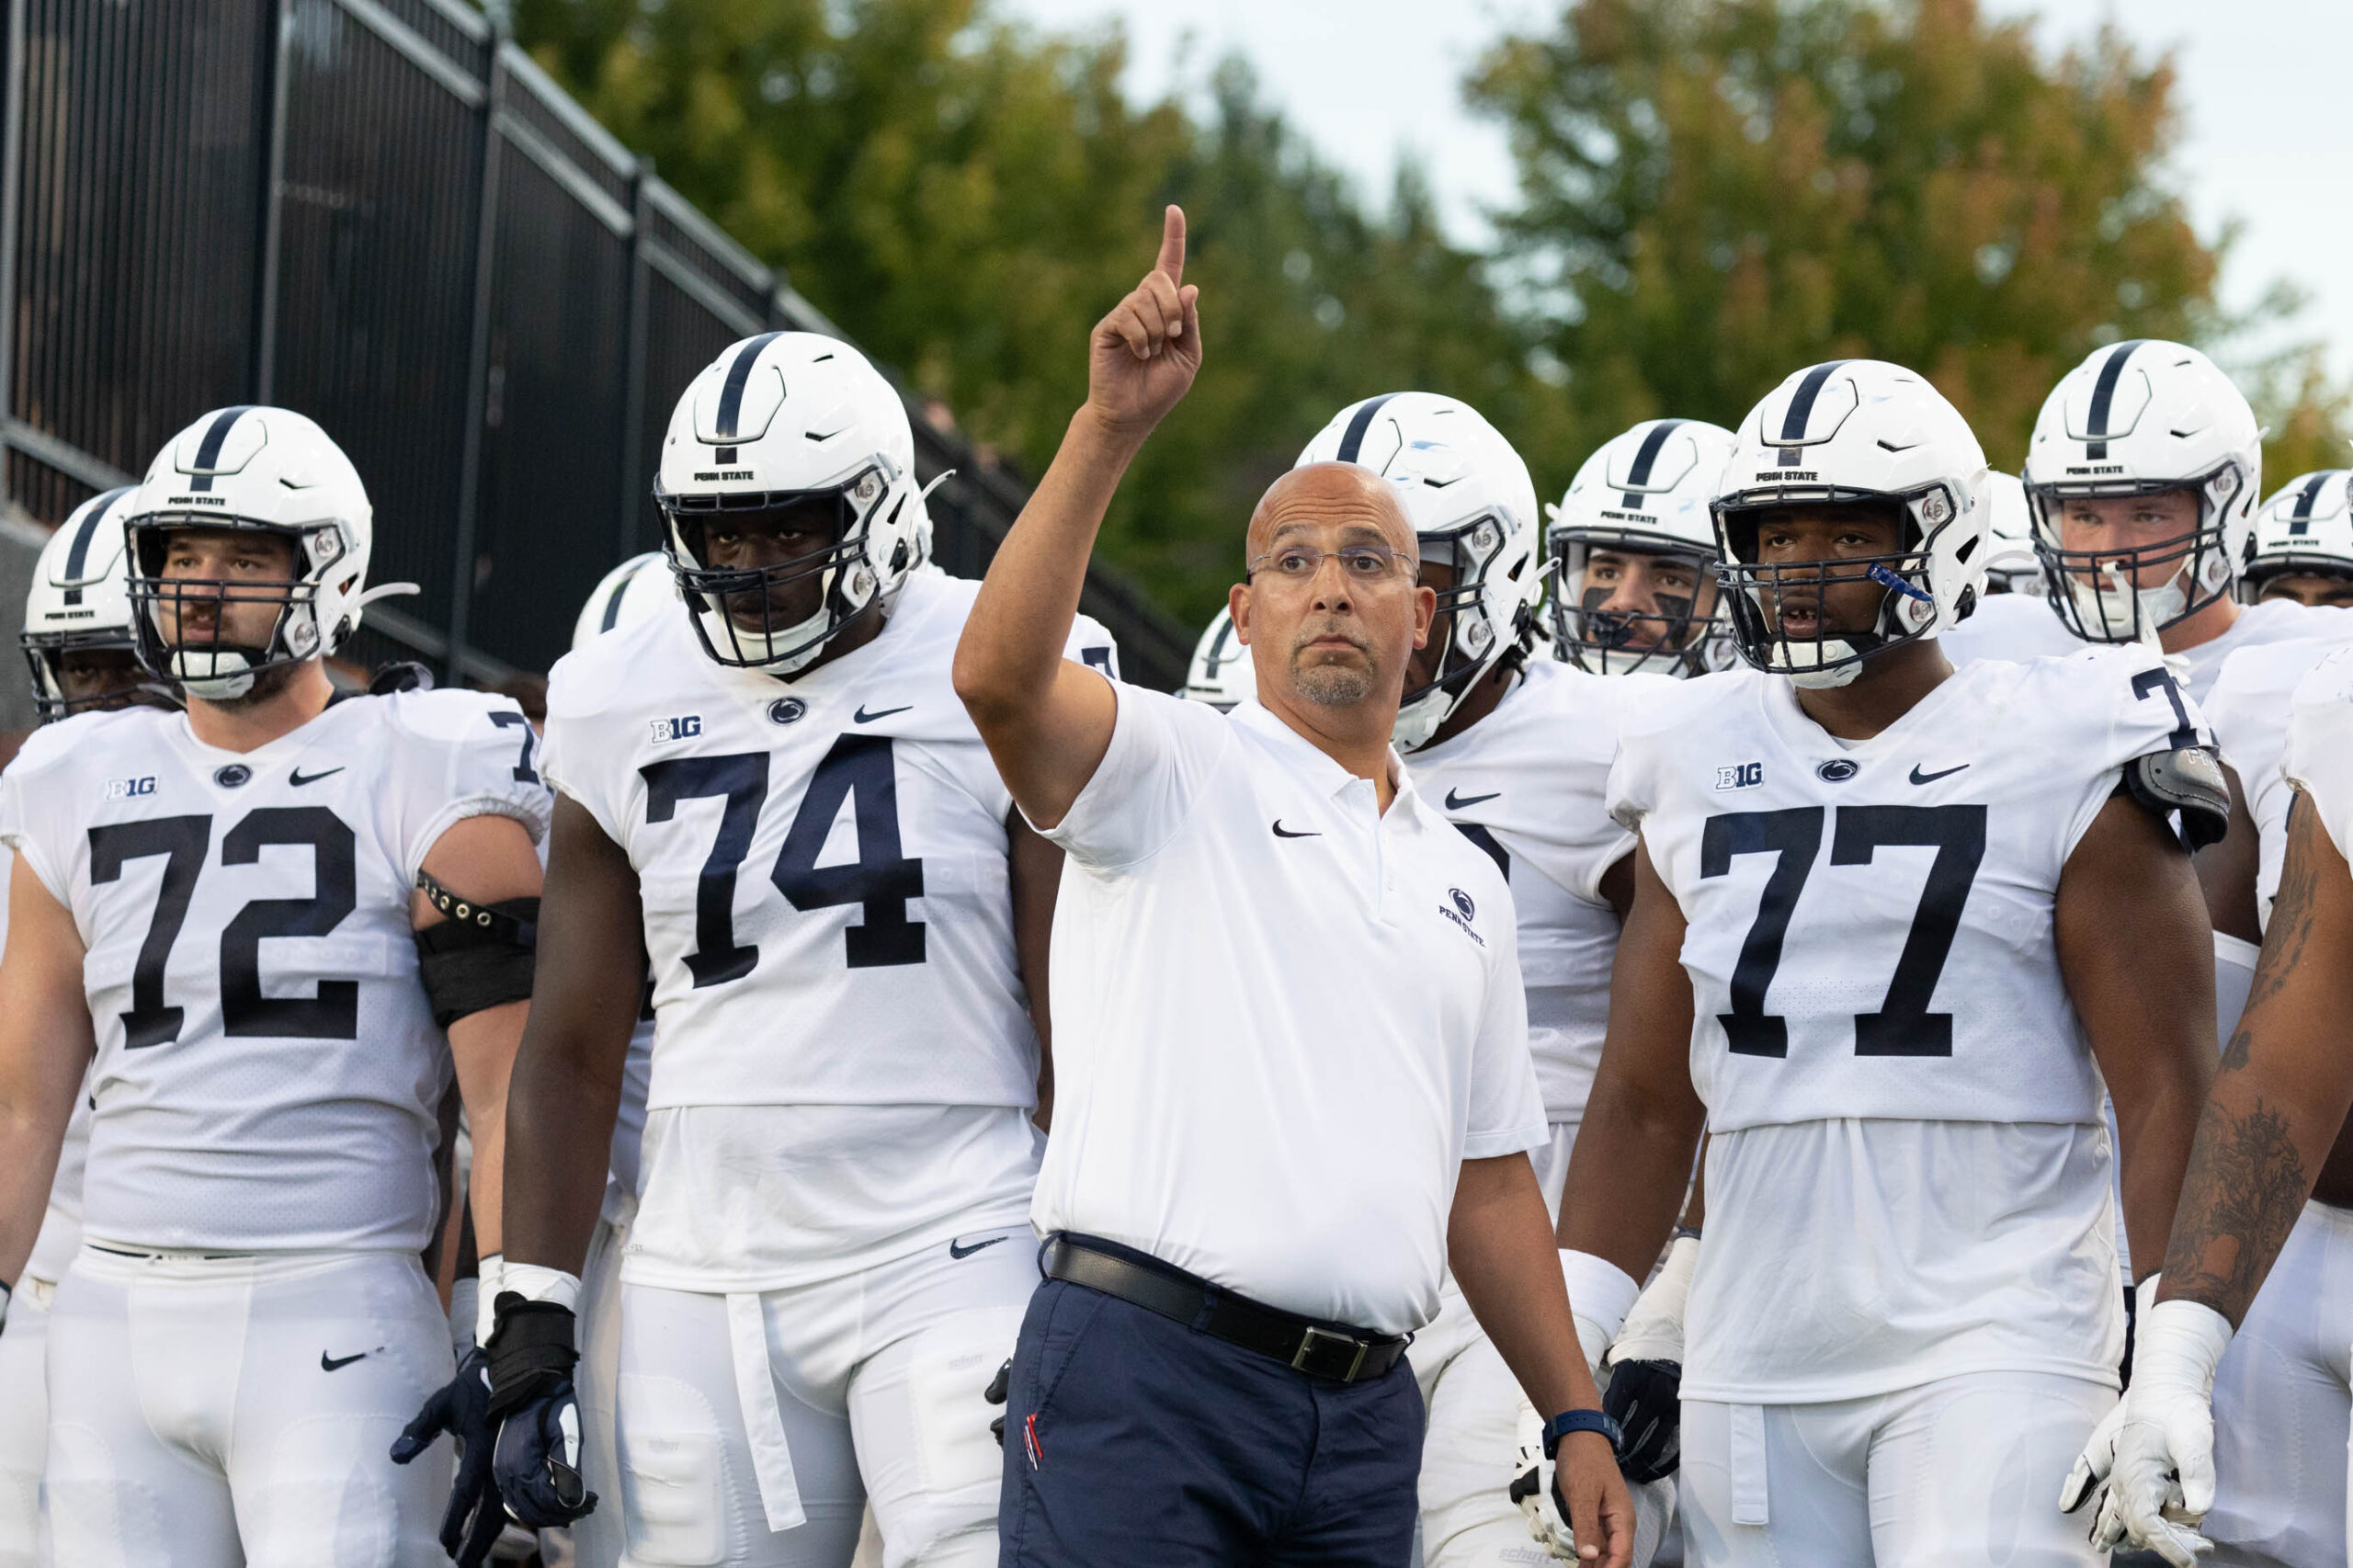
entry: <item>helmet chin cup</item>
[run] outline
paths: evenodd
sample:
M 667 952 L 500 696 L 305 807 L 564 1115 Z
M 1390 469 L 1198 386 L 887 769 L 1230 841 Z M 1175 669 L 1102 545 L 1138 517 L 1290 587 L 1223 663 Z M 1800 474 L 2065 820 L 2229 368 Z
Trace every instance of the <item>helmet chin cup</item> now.
M 227 701 L 244 697 L 253 687 L 262 651 L 223 646 L 199 650 L 183 647 L 173 650 L 169 658 L 173 676 L 189 695 L 209 701 Z
M 2100 587 L 2072 574 L 2067 579 L 2069 593 L 2083 621 L 2105 628 L 2131 628 L 2135 638 L 2145 636 L 2182 619 L 2189 608 L 2189 597 L 2180 585 L 2186 567 L 2154 588 L 2136 589 L 2120 562 L 2109 562 L 2099 566 L 2106 584 Z
M 1441 689 L 1431 687 L 1401 707 L 1392 728 L 1392 742 L 1401 752 L 1410 752 L 1427 744 L 1450 714 L 1456 699 Z
M 816 662 L 824 653 L 832 613 L 822 600 L 817 613 L 795 625 L 772 631 L 749 631 L 734 623 L 724 610 L 707 598 L 697 614 L 712 646 L 732 646 L 745 665 L 779 677 L 796 674 Z
M 1802 689 L 1827 689 L 1840 687 L 1851 683 L 1863 668 L 1863 661 L 1854 644 L 1841 638 L 1799 643 L 1782 642 L 1786 674 L 1793 685 Z

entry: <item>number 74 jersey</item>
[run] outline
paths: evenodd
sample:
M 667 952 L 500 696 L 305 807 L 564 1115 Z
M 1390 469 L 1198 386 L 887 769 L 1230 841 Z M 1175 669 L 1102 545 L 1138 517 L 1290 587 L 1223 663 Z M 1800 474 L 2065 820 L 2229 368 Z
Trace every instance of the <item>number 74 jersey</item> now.
M 859 1106 L 1035 1107 L 1038 1051 L 1013 948 L 1007 824 L 1012 801 L 949 680 L 950 663 L 978 585 L 926 572 L 908 580 L 874 641 L 789 681 L 717 665 L 701 652 L 684 613 L 665 613 L 610 633 L 559 662 L 551 679 L 544 769 L 556 790 L 581 805 L 630 859 L 639 880 L 656 1021 L 648 1108 Z M 1067 653 L 1116 676 L 1109 634 L 1080 617 Z
M 1693 987 L 1692 1077 L 1715 1131 L 1841 1118 L 2088 1124 L 2101 1119 L 2102 1087 L 2063 983 L 2054 939 L 2055 894 L 2066 859 L 2135 757 L 2212 741 L 2200 717 L 2157 655 L 2137 647 L 2099 647 L 2022 664 L 1982 660 L 1961 667 L 1889 729 L 1864 743 L 1841 744 L 1802 714 L 1787 680 L 1746 671 L 1689 682 L 1663 708 L 1629 722 L 1608 786 L 1611 814 L 1636 831 L 1688 924 L 1681 958 Z

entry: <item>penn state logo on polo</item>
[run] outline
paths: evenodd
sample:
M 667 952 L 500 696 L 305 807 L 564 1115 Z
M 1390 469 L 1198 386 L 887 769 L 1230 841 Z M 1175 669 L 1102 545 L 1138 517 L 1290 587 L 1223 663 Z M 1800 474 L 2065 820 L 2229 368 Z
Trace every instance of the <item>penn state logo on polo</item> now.
M 1482 947 L 1486 945 L 1483 938 L 1474 928 L 1472 923 L 1476 914 L 1475 901 L 1461 887 L 1449 888 L 1447 903 L 1439 905 L 1438 912 Z

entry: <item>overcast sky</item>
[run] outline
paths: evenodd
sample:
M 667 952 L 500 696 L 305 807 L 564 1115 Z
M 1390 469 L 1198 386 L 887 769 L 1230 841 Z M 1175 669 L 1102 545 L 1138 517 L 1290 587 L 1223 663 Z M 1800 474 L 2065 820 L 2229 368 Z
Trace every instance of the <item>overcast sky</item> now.
M 2293 279 L 2313 298 L 2296 333 L 2328 342 L 2335 374 L 2353 377 L 2353 0 L 1986 0 L 1990 12 L 2040 15 L 2039 36 L 2048 48 L 2087 35 L 2109 16 L 2148 49 L 2174 48 L 2188 120 L 2177 169 L 2200 231 L 2211 239 L 2234 217 L 2245 226 L 2223 276 L 2226 301 L 2244 307 L 2277 278 Z M 1006 0 L 1009 10 L 1061 30 L 1123 19 L 1131 41 L 1131 87 L 1154 97 L 1177 78 L 1197 79 L 1218 56 L 1237 49 L 1256 62 L 1267 94 L 1332 161 L 1353 172 L 1374 198 L 1384 198 L 1398 153 L 1410 149 L 1432 172 L 1452 229 L 1465 239 L 1484 236 L 1482 211 L 1511 200 L 1513 173 L 1500 130 L 1462 111 L 1458 85 L 1484 45 L 1507 28 L 1538 26 L 1559 7 L 1513 0 Z

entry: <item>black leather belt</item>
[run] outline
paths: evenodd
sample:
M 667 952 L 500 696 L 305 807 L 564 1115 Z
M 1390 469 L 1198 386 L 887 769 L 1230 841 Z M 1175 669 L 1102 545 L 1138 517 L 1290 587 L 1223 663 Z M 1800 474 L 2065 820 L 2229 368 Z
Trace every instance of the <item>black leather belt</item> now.
M 1134 1250 L 1091 1237 L 1059 1232 L 1048 1239 L 1040 1256 L 1044 1275 L 1126 1301 L 1220 1339 L 1279 1361 L 1308 1376 L 1345 1383 L 1377 1378 L 1390 1370 L 1403 1355 L 1413 1335 L 1391 1335 L 1313 1320 L 1254 1301 Z

